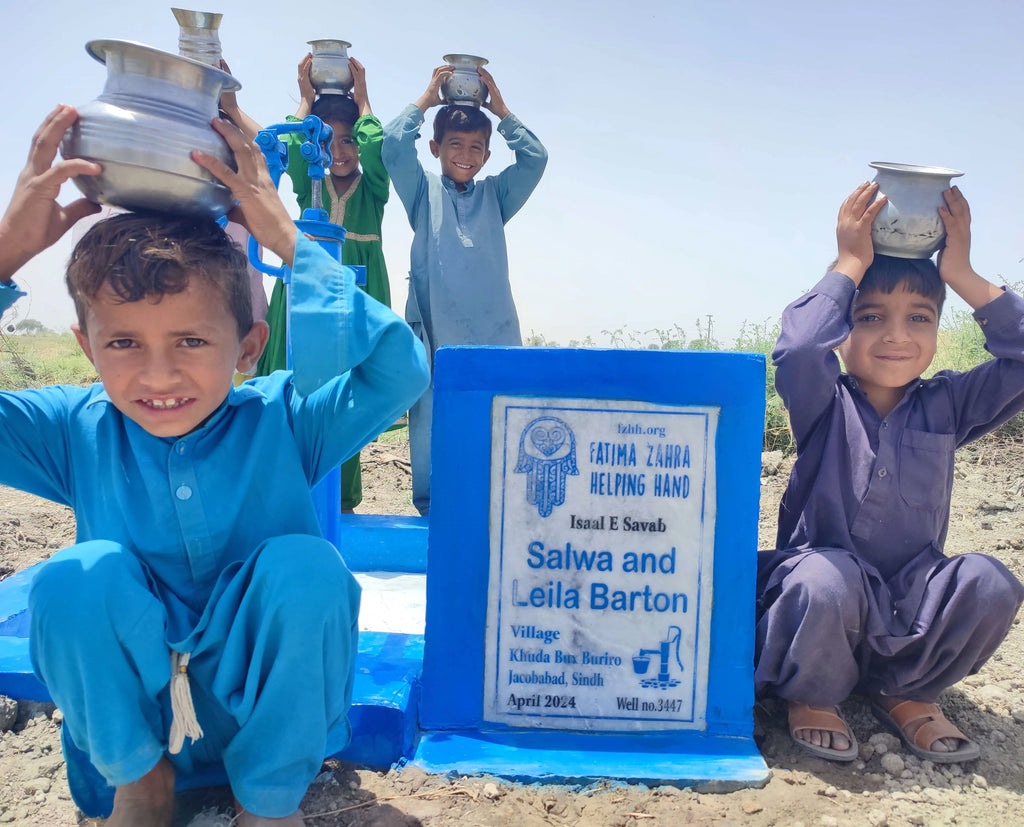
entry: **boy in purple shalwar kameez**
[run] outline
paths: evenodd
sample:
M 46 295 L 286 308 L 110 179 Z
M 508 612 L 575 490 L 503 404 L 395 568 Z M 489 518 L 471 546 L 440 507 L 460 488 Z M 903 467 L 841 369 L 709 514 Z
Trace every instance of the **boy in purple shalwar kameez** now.
M 803 749 L 832 760 L 854 760 L 859 747 L 837 707 L 855 690 L 869 695 L 876 716 L 897 734 L 915 755 L 934 762 L 963 761 L 978 757 L 980 749 L 947 720 L 934 702 L 943 690 L 979 669 L 1003 640 L 1024 597 L 1024 588 L 999 561 L 978 553 L 947 557 L 942 552 L 948 524 L 955 449 L 990 431 L 1024 408 L 1024 300 L 976 275 L 969 262 L 970 212 L 957 187 L 943 193 L 946 205 L 939 210 L 948 234 L 937 269 L 931 261 L 874 256 L 870 234 L 871 221 L 886 201 L 874 184 L 864 183 L 842 204 L 837 225 L 839 259 L 817 286 L 786 309 L 774 357 L 777 389 L 788 409 L 799 453 L 779 512 L 778 550 L 759 552 L 755 687 L 759 694 L 771 693 L 788 702 L 790 734 Z M 946 284 L 971 306 L 994 358 L 967 372 L 941 371 L 925 381 L 919 377 L 933 359 Z M 848 373 L 841 372 L 835 349 L 842 357 Z

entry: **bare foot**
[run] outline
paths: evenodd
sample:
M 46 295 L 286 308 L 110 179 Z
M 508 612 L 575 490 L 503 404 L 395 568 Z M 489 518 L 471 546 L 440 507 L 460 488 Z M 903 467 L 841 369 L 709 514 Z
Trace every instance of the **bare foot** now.
M 279 818 L 271 818 L 258 816 L 248 811 L 235 798 L 235 807 L 236 817 L 232 824 L 238 827 L 304 827 L 304 818 L 301 810 L 297 810 L 291 815 Z
M 936 752 L 956 752 L 960 747 L 960 739 L 953 737 L 935 739 L 927 749 Z M 913 741 L 916 733 L 929 720 L 925 718 L 910 722 L 902 729 L 909 740 Z M 879 695 L 875 697 L 875 701 L 889 711 L 906 699 L 889 696 Z
M 173 816 L 174 798 L 175 770 L 166 757 L 162 757 L 152 770 L 137 781 L 116 787 L 112 814 L 105 823 L 107 827 L 169 827 Z

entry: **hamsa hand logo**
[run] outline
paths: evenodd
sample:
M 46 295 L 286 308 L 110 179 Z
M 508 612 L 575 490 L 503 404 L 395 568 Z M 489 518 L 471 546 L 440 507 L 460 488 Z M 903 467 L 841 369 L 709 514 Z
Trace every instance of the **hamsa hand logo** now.
M 560 418 L 544 415 L 535 419 L 526 426 L 520 437 L 518 458 L 515 472 L 526 474 L 526 502 L 537 506 L 540 516 L 546 517 L 551 514 L 554 506 L 562 505 L 565 500 L 566 477 L 579 474 L 576 461 L 575 437 L 570 427 Z

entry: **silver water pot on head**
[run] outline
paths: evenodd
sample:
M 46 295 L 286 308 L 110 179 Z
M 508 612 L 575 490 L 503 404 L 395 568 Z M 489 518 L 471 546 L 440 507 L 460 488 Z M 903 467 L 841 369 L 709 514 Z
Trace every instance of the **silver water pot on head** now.
M 487 88 L 476 69 L 487 64 L 489 60 L 477 56 L 465 54 L 448 54 L 443 57 L 445 63 L 452 65 L 455 71 L 442 83 L 442 91 L 445 102 L 450 105 L 466 105 L 479 107 L 485 102 L 487 95 Z
M 239 82 L 229 74 L 204 63 L 130 41 L 96 40 L 86 43 L 86 52 L 107 67 L 107 81 L 99 98 L 78 108 L 79 117 L 62 138 L 61 153 L 66 158 L 85 158 L 103 165 L 102 174 L 72 179 L 89 200 L 133 210 L 146 209 L 221 217 L 235 203 L 230 191 L 189 157 L 193 149 L 203 150 L 235 169 L 233 152 L 209 123 L 217 116 L 220 92 L 241 89 Z
M 888 201 L 873 220 L 871 232 L 874 251 L 880 254 L 902 258 L 919 259 L 930 258 L 943 244 L 946 235 L 945 226 L 938 211 L 945 203 L 942 193 L 951 186 L 951 179 L 965 174 L 958 170 L 940 167 L 884 162 L 873 162 L 868 165 L 876 170 L 874 182 L 878 184 L 878 195 L 886 194 Z
M 340 94 L 349 95 L 354 85 L 354 79 L 350 69 L 347 49 L 351 47 L 351 42 L 335 39 L 318 39 L 306 42 L 311 47 L 312 63 L 310 70 L 310 81 L 318 95 Z

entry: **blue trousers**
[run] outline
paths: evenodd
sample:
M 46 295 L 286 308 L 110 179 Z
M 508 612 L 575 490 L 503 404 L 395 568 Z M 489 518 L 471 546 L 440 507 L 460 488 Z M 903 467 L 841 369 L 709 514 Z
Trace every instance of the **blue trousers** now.
M 237 800 L 248 810 L 263 817 L 281 817 L 294 812 L 325 758 L 343 749 L 351 736 L 346 714 L 350 705 L 358 634 L 359 587 L 332 544 L 316 536 L 292 535 L 270 539 L 244 561 L 226 567 L 187 643 L 193 656 L 188 666 L 193 701 L 204 736 L 175 755 L 166 753 L 170 723 L 168 615 L 153 589 L 152 575 L 134 553 L 114 542 L 91 541 L 62 550 L 41 569 L 30 590 L 31 652 L 34 669 L 64 714 L 63 737 L 70 787 L 76 803 L 89 817 L 106 816 L 112 807 L 114 787 L 140 779 L 166 755 L 181 776 L 223 767 Z
M 410 459 L 412 476 L 412 503 L 423 517 L 429 514 L 430 498 L 431 450 L 433 379 L 430 386 L 411 408 L 409 414 Z

